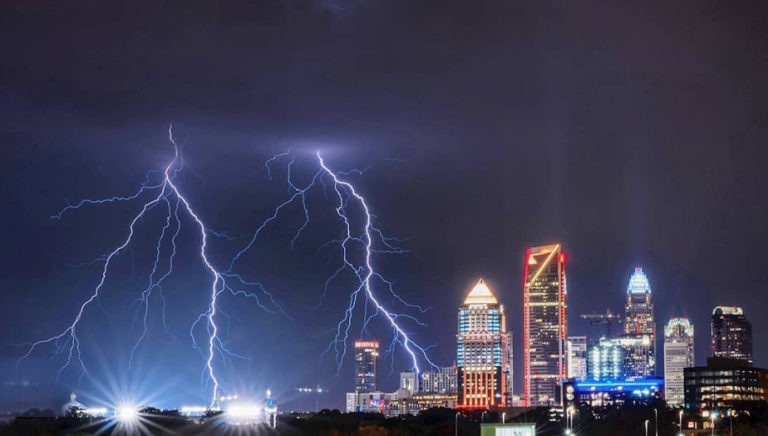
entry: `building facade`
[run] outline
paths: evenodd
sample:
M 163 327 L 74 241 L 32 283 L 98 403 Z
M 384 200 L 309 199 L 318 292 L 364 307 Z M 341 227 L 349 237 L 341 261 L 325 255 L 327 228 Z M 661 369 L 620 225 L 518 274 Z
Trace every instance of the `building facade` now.
M 509 371 L 506 360 L 508 338 L 504 308 L 498 301 L 488 286 L 481 278 L 467 296 L 458 313 L 457 358 L 458 408 L 467 409 L 485 409 L 493 407 L 504 407 L 506 403 L 506 375 Z
M 626 378 L 631 380 L 656 376 L 656 334 L 654 312 L 654 306 L 651 300 L 651 289 L 649 281 L 642 268 L 637 266 L 631 276 L 627 288 L 626 295 L 625 314 L 622 337 L 625 350 L 625 359 L 626 363 L 625 372 Z
M 417 393 L 419 390 L 418 375 L 414 372 L 400 372 L 400 385 L 399 389 L 402 390 L 408 391 L 411 395 Z
M 744 360 L 714 357 L 707 359 L 707 367 L 690 367 L 684 369 L 684 402 L 685 408 L 703 412 L 730 410 L 738 412 L 747 412 L 757 408 L 764 408 L 768 399 L 768 370 L 754 367 Z
M 615 381 L 624 379 L 624 350 L 619 338 L 609 339 L 602 337 L 599 342 L 590 348 L 587 357 L 587 379 L 591 381 Z
M 587 379 L 587 357 L 588 349 L 586 336 L 571 336 L 567 338 L 567 372 L 568 379 L 574 379 L 579 381 L 583 381 Z
M 456 395 L 458 391 L 457 386 L 457 368 L 455 365 L 450 367 L 444 367 L 437 371 L 428 370 L 422 373 L 421 380 L 421 391 L 431 393 L 452 394 Z
M 753 362 L 752 329 L 751 323 L 746 319 L 741 308 L 736 306 L 730 307 L 722 306 L 718 306 L 713 310 L 711 328 L 711 334 L 713 354 L 714 357 L 745 360 L 750 366 Z
M 692 324 L 685 318 L 672 318 L 665 327 L 664 332 L 665 337 L 664 342 L 664 363 L 665 397 L 667 403 L 673 406 L 679 406 L 683 404 L 684 400 L 684 370 L 685 368 L 694 366 L 694 329 Z
M 644 380 L 632 381 L 608 382 L 586 381 L 587 382 L 570 381 L 565 384 L 565 408 L 572 406 L 578 409 L 582 406 L 587 406 L 598 409 L 614 408 L 631 405 L 640 406 L 649 406 L 661 399 L 664 387 L 664 381 L 660 379 L 650 378 Z
M 565 345 L 567 335 L 565 257 L 560 244 L 528 248 L 525 258 L 523 299 L 524 381 L 524 404 L 531 407 L 557 405 L 561 404 L 561 381 L 567 377 L 567 361 Z
M 355 392 L 362 393 L 376 392 L 378 389 L 378 370 L 379 340 L 374 340 L 366 341 L 358 340 L 354 342 L 355 354 Z

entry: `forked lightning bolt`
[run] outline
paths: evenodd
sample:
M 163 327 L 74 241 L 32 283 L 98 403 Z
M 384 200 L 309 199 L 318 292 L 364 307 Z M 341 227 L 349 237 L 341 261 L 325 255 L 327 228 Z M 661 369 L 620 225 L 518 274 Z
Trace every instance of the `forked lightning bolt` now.
M 415 307 L 423 311 L 420 307 L 406 303 L 394 292 L 392 283 L 374 270 L 371 257 L 375 251 L 373 235 L 377 235 L 387 249 L 386 251 L 403 252 L 398 247 L 394 247 L 372 223 L 372 216 L 366 201 L 356 190 L 352 184 L 343 180 L 327 166 L 319 151 L 315 154 L 323 171 L 331 178 L 338 201 L 336 212 L 345 224 L 345 232 L 341 243 L 343 268 L 351 268 L 360 283 L 350 296 L 350 303 L 337 327 L 337 332 L 332 344 L 337 354 L 337 362 L 342 362 L 345 354 L 354 311 L 360 291 L 364 292 L 366 299 L 372 303 L 375 309 L 373 314 L 364 316 L 362 331 L 366 328 L 371 319 L 378 314 L 383 314 L 395 333 L 389 351 L 397 343 L 401 344 L 412 360 L 412 369 L 420 374 L 419 355 L 432 367 L 436 366 L 427 355 L 427 349 L 416 344 L 398 322 L 399 317 L 410 319 L 423 326 L 416 318 L 410 315 L 391 312 L 380 303 L 373 290 L 373 280 L 378 279 L 387 286 L 391 294 L 399 301 L 409 307 Z M 347 202 L 343 191 L 356 200 L 363 211 L 364 220 L 362 237 L 353 236 L 350 219 L 346 212 Z M 348 245 L 354 241 L 363 245 L 363 264 L 358 266 L 349 259 Z M 343 345 L 339 356 L 338 345 Z M 341 270 L 336 270 L 334 276 L 339 274 Z
M 154 289 L 159 289 L 163 304 L 163 324 L 165 328 L 165 303 L 161 287 L 164 280 L 172 274 L 177 240 L 181 227 L 179 212 L 180 206 L 193 221 L 199 232 L 200 244 L 199 255 L 204 267 L 211 277 L 209 292 L 210 300 L 203 317 L 207 326 L 208 338 L 205 356 L 205 371 L 213 386 L 211 401 L 213 407 L 220 387 L 214 368 L 214 359 L 217 352 L 236 355 L 223 347 L 216 322 L 218 296 L 225 290 L 235 295 L 255 298 L 260 306 L 264 308 L 256 293 L 235 289 L 227 283 L 227 279 L 238 280 L 241 286 L 256 286 L 280 310 L 273 298 L 260 284 L 244 281 L 236 274 L 219 272 L 211 261 L 207 251 L 209 234 L 230 239 L 225 235 L 207 228 L 177 185 L 176 177 L 183 167 L 183 160 L 171 126 L 168 132 L 174 151 L 173 158 L 161 173 L 161 181 L 151 183 L 152 171 L 137 192 L 129 196 L 119 196 L 96 200 L 87 199 L 66 207 L 51 218 L 60 219 L 66 213 L 87 205 L 136 200 L 149 191 L 158 193 L 145 203 L 130 222 L 126 238 L 113 251 L 99 259 L 104 261 L 99 281 L 89 298 L 82 303 L 72 323 L 59 334 L 30 344 L 26 353 L 19 359 L 19 363 L 31 355 L 37 348 L 46 344 L 54 344 L 56 355 L 66 353 L 63 365 L 57 370 L 57 377 L 76 359 L 82 371 L 81 376 L 89 374 L 81 353 L 78 329 L 87 308 L 98 300 L 105 284 L 110 266 L 115 258 L 130 244 L 134 236 L 136 223 L 146 216 L 147 212 L 164 202 L 166 206 L 165 221 L 157 241 L 155 259 L 147 287 L 142 292 L 137 301 L 143 314 L 143 332 L 130 352 L 129 367 L 137 349 L 146 335 L 149 300 Z M 158 278 L 158 267 L 164 243 L 171 227 L 175 228 L 170 239 L 171 249 L 167 270 Z
M 415 317 L 406 313 L 397 313 L 387 310 L 376 295 L 373 282 L 377 281 L 384 285 L 394 300 L 409 308 L 424 313 L 425 309 L 417 305 L 407 303 L 396 293 L 392 282 L 376 271 L 373 265 L 372 255 L 376 253 L 386 253 L 401 254 L 407 251 L 395 244 L 403 241 L 396 238 L 387 238 L 372 222 L 373 217 L 364 198 L 358 193 L 350 182 L 341 180 L 339 176 L 355 174 L 363 175 L 371 166 L 361 170 L 355 169 L 343 172 L 335 172 L 327 166 L 320 153 L 315 153 L 320 168 L 305 187 L 300 187 L 293 181 L 292 174 L 295 157 L 291 158 L 286 167 L 287 173 L 287 182 L 292 192 L 288 199 L 279 204 L 267 218 L 257 227 L 250 240 L 233 258 L 229 268 L 231 270 L 240 257 L 250 249 L 267 226 L 278 219 L 282 211 L 295 203 L 300 204 L 304 218 L 290 242 L 292 248 L 310 222 L 310 214 L 306 199 L 312 189 L 321 183 L 324 192 L 328 185 L 324 179 L 328 179 L 339 202 L 334 206 L 337 215 L 344 225 L 344 231 L 341 239 L 332 240 L 327 244 L 338 244 L 342 253 L 341 265 L 325 282 L 321 296 L 321 302 L 331 283 L 346 270 L 351 271 L 356 279 L 356 283 L 349 297 L 349 304 L 336 328 L 336 334 L 326 351 L 334 350 L 339 371 L 344 361 L 353 321 L 353 315 L 359 303 L 358 298 L 362 292 L 364 296 L 361 336 L 372 319 L 382 314 L 393 330 L 393 341 L 387 351 L 391 352 L 396 344 L 401 344 L 409 356 L 414 370 L 420 371 L 419 359 L 424 359 L 430 367 L 434 365 L 426 354 L 428 347 L 421 347 L 413 341 L 398 320 L 407 319 L 421 326 L 425 325 Z M 347 212 L 349 200 L 354 200 L 362 210 L 364 218 L 362 235 L 355 235 L 352 229 L 351 219 Z M 272 179 L 272 166 L 280 159 L 292 155 L 290 151 L 273 155 L 265 164 L 270 179 Z M 351 244 L 360 244 L 364 254 L 362 259 L 352 259 L 348 249 Z M 368 314 L 369 302 L 374 310 Z M 381 246 L 376 248 L 375 241 Z
M 278 218 L 282 211 L 295 203 L 301 204 L 304 219 L 289 243 L 292 248 L 310 223 L 310 213 L 306 198 L 317 184 L 322 184 L 324 194 L 331 183 L 337 201 L 334 208 L 344 227 L 342 237 L 328 242 L 341 247 L 341 264 L 324 284 L 321 303 L 331 284 L 345 271 L 350 271 L 355 278 L 355 283 L 342 319 L 336 326 L 336 334 L 325 352 L 334 349 L 339 370 L 346 355 L 354 313 L 359 306 L 360 293 L 364 296 L 360 335 L 364 334 L 372 319 L 381 314 L 392 328 L 393 338 L 388 353 L 399 343 L 408 355 L 415 371 L 420 372 L 419 361 L 423 359 L 430 366 L 435 366 L 427 356 L 428 347 L 422 347 L 414 342 L 400 321 L 409 320 L 418 325 L 425 325 L 411 314 L 394 312 L 381 304 L 381 297 L 376 295 L 374 281 L 384 286 L 394 301 L 411 310 L 426 311 L 419 306 L 407 303 L 395 293 L 393 284 L 374 268 L 372 255 L 382 253 L 402 254 L 407 251 L 396 245 L 403 240 L 386 237 L 373 223 L 373 217 L 366 201 L 350 182 L 340 178 L 353 174 L 362 175 L 369 169 L 334 172 L 325 162 L 320 153 L 315 153 L 319 167 L 306 187 L 299 187 L 292 179 L 294 156 L 287 164 L 287 182 L 292 192 L 255 230 L 248 242 L 229 260 L 225 270 L 217 270 L 208 253 L 208 235 L 233 240 L 227 235 L 208 228 L 178 187 L 177 177 L 184 167 L 181 146 L 175 141 L 172 126 L 168 133 L 174 151 L 173 158 L 162 171 L 150 171 L 135 194 L 94 200 L 86 199 L 65 208 L 51 218 L 61 219 L 64 214 L 85 206 L 136 200 L 148 193 L 153 193 L 129 223 L 126 236 L 116 248 L 95 260 L 103 263 L 99 281 L 89 297 L 80 306 L 72 323 L 57 335 L 31 343 L 19 362 L 27 358 L 40 346 L 54 344 L 56 355 L 65 354 L 64 364 L 57 370 L 57 377 L 76 360 L 82 370 L 81 376 L 89 374 L 81 351 L 78 330 L 87 308 L 98 301 L 114 259 L 129 246 L 134 237 L 136 223 L 143 219 L 149 211 L 160 205 L 165 205 L 164 221 L 156 241 L 154 263 L 146 286 L 137 299 L 137 313 L 142 315 L 142 332 L 130 352 L 129 369 L 136 353 L 147 333 L 150 300 L 156 289 L 162 301 L 161 312 L 164 330 L 169 333 L 165 320 L 165 300 L 162 289 L 163 283 L 172 273 L 182 223 L 180 209 L 194 222 L 200 242 L 199 256 L 211 280 L 208 289 L 209 303 L 189 329 L 189 334 L 194 348 L 200 352 L 205 362 L 203 372 L 205 383 L 212 383 L 211 408 L 215 405 L 221 386 L 215 370 L 215 361 L 217 354 L 224 360 L 229 357 L 246 358 L 229 350 L 224 346 L 217 321 L 218 316 L 229 317 L 218 306 L 218 300 L 223 292 L 254 299 L 261 308 L 272 313 L 286 313 L 261 283 L 248 280 L 233 269 L 242 255 L 251 249 L 263 231 Z M 348 212 L 352 202 L 362 211 L 362 234 L 353 231 L 353 218 Z M 271 181 L 272 166 L 277 160 L 291 155 L 290 150 L 272 157 L 264 164 Z M 207 343 L 203 346 L 196 340 L 196 328 L 203 324 L 207 335 Z M 356 258 L 349 252 L 352 244 L 358 244 L 362 249 L 362 258 Z M 161 272 L 160 267 L 163 253 L 169 250 L 167 269 Z M 160 174 L 160 180 L 152 182 L 154 174 Z M 265 297 L 270 303 L 261 302 Z

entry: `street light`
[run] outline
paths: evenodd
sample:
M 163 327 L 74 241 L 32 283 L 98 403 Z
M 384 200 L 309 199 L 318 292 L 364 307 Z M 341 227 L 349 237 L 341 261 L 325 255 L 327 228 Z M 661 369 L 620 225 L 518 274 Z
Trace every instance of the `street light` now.
M 734 414 L 733 410 L 728 410 L 729 422 L 730 431 L 729 432 L 730 436 L 733 436 L 733 429 L 732 422 L 733 414 Z
M 458 436 L 458 417 L 460 416 L 460 412 L 456 412 L 455 417 L 455 436 Z
M 644 424 L 645 426 L 645 436 L 648 436 L 648 426 L 649 420 L 645 420 Z
M 655 407 L 654 409 L 655 415 L 655 436 L 658 436 L 658 411 Z
M 713 411 L 712 410 L 711 417 L 711 435 L 714 436 L 715 434 L 715 425 L 716 413 Z
M 679 413 L 679 436 L 683 436 L 682 425 L 683 410 L 680 410 Z
M 506 412 L 503 412 L 502 415 L 502 424 L 505 424 Z

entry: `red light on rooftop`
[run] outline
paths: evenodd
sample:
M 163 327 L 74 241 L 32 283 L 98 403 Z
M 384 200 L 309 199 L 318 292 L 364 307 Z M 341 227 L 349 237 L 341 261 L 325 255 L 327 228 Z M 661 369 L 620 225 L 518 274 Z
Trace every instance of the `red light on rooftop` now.
M 561 253 L 560 255 L 559 262 L 561 263 L 565 263 L 566 257 L 564 253 Z

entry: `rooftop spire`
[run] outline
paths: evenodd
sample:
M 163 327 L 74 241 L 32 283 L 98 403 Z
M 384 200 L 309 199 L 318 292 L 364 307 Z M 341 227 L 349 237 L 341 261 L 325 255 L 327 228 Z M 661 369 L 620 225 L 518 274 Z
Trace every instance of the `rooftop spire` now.
M 498 301 L 488 286 L 487 286 L 481 277 L 479 280 L 469 293 L 466 298 L 464 302 L 465 305 L 476 304 L 498 304 Z
M 637 266 L 634 271 L 630 279 L 627 289 L 627 293 L 640 293 L 651 292 L 651 288 L 647 277 L 640 266 Z

